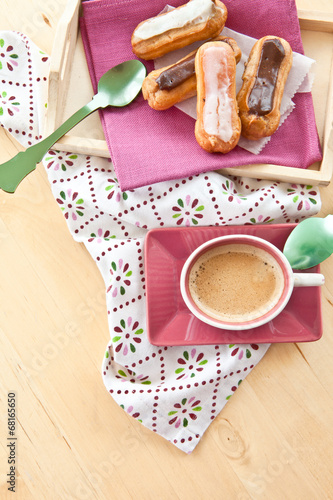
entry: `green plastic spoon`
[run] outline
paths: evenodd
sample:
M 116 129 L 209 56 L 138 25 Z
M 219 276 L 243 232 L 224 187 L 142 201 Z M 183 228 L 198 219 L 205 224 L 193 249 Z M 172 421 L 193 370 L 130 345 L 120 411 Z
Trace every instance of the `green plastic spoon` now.
M 293 269 L 307 269 L 317 265 L 327 259 L 333 252 L 333 215 L 328 215 L 324 218 L 319 218 L 315 217 L 304 220 L 297 225 L 290 234 L 285 244 L 283 251 Z
M 94 111 L 100 108 L 104 108 L 108 106 L 121 107 L 128 105 L 137 96 L 141 89 L 143 81 L 146 75 L 146 68 L 139 60 L 128 60 L 108 70 L 100 79 L 98 83 L 98 91 L 90 102 L 77 111 L 49 136 L 18 154 L 13 158 L 0 166 L 0 188 L 9 193 L 13 193 L 23 178 L 36 168 L 36 166 L 42 159 L 47 152 L 57 141 L 78 123 Z

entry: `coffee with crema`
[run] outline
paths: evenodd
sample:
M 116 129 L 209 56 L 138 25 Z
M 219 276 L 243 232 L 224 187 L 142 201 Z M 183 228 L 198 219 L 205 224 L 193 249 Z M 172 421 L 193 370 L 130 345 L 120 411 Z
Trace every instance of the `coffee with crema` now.
M 189 279 L 189 289 L 192 297 L 198 308 L 211 317 L 232 323 L 253 320 L 263 315 L 272 309 L 277 303 L 283 292 L 284 282 L 283 273 L 279 265 L 273 257 L 263 249 L 247 244 L 238 243 L 223 245 L 212 249 L 200 256 L 191 269 Z

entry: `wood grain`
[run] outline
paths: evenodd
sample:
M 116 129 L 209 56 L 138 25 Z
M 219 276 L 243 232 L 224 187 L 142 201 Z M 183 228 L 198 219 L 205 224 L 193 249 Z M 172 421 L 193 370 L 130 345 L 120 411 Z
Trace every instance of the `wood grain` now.
M 0 478 L 0 498 L 26 500 L 52 499 L 145 500 L 193 499 L 232 500 L 326 500 L 332 498 L 333 470 L 333 439 L 331 429 L 333 418 L 333 383 L 332 370 L 333 348 L 333 256 L 320 267 L 327 280 L 322 292 L 323 338 L 315 343 L 273 345 L 260 363 L 246 379 L 208 430 L 194 452 L 188 456 L 123 412 L 105 390 L 100 373 L 100 364 L 109 335 L 104 297 L 104 284 L 97 268 L 83 245 L 75 242 L 69 233 L 64 219 L 54 199 L 43 167 L 39 166 L 19 187 L 15 195 L 0 193 L 1 218 L 0 223 L 1 276 L 0 285 Z M 64 1 L 2 0 L 0 29 L 24 30 L 44 51 L 51 52 L 57 24 L 64 8 Z M 6 406 L 7 392 L 14 390 L 17 395 L 19 471 L 16 496 L 7 491 Z M 2 128 L 0 134 L 0 162 L 6 161 L 21 148 Z M 333 12 L 332 0 L 297 0 L 298 8 Z M 323 205 L 321 217 L 333 212 L 333 188 L 321 187 Z

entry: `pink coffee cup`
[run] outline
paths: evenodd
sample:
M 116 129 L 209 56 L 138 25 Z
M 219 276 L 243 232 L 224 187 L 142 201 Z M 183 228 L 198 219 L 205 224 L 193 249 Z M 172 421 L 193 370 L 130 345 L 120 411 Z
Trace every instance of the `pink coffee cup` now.
M 187 306 L 196 317 L 206 323 L 221 329 L 238 330 L 245 330 L 260 326 L 272 320 L 283 310 L 290 298 L 294 287 L 305 286 L 320 286 L 324 284 L 324 275 L 317 273 L 294 273 L 287 259 L 279 249 L 264 239 L 253 236 L 238 234 L 219 237 L 206 242 L 193 251 L 186 261 L 182 269 L 180 280 L 180 287 L 182 296 Z

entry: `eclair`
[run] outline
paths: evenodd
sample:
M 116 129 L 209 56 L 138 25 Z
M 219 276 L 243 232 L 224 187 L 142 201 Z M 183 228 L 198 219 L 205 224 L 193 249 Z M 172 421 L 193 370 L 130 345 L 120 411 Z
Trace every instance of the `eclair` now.
M 132 49 L 135 55 L 140 58 L 147 60 L 155 59 L 171 51 L 187 46 L 194 42 L 202 40 L 206 40 L 219 35 L 223 28 L 227 18 L 227 10 L 224 4 L 218 0 L 191 0 L 184 5 L 141 22 L 135 29 L 131 37 Z
M 173 64 L 153 71 L 148 74 L 143 83 L 142 90 L 143 96 L 147 101 L 150 107 L 156 110 L 165 110 L 171 107 L 177 103 L 196 95 L 197 91 L 197 84 L 195 70 L 195 57 L 197 50 L 191 52 L 186 56 Z M 210 41 L 221 41 L 230 45 L 233 50 L 236 63 L 238 63 L 241 57 L 241 51 L 233 38 L 222 36 L 218 36 Z
M 257 41 L 254 45 L 250 53 L 242 78 L 243 81 L 242 86 L 238 93 L 237 99 L 242 126 L 242 136 L 248 139 L 253 140 L 271 136 L 278 128 L 280 121 L 280 109 L 282 97 L 287 79 L 293 60 L 292 50 L 288 42 L 281 38 L 273 36 L 265 36 Z
M 202 45 L 198 50 L 195 59 L 195 67 L 197 82 L 197 119 L 195 125 L 195 136 L 198 143 L 205 151 L 212 153 L 229 153 L 237 144 L 240 137 L 241 127 L 236 98 L 236 63 L 234 52 L 230 46 L 223 42 L 209 42 Z

